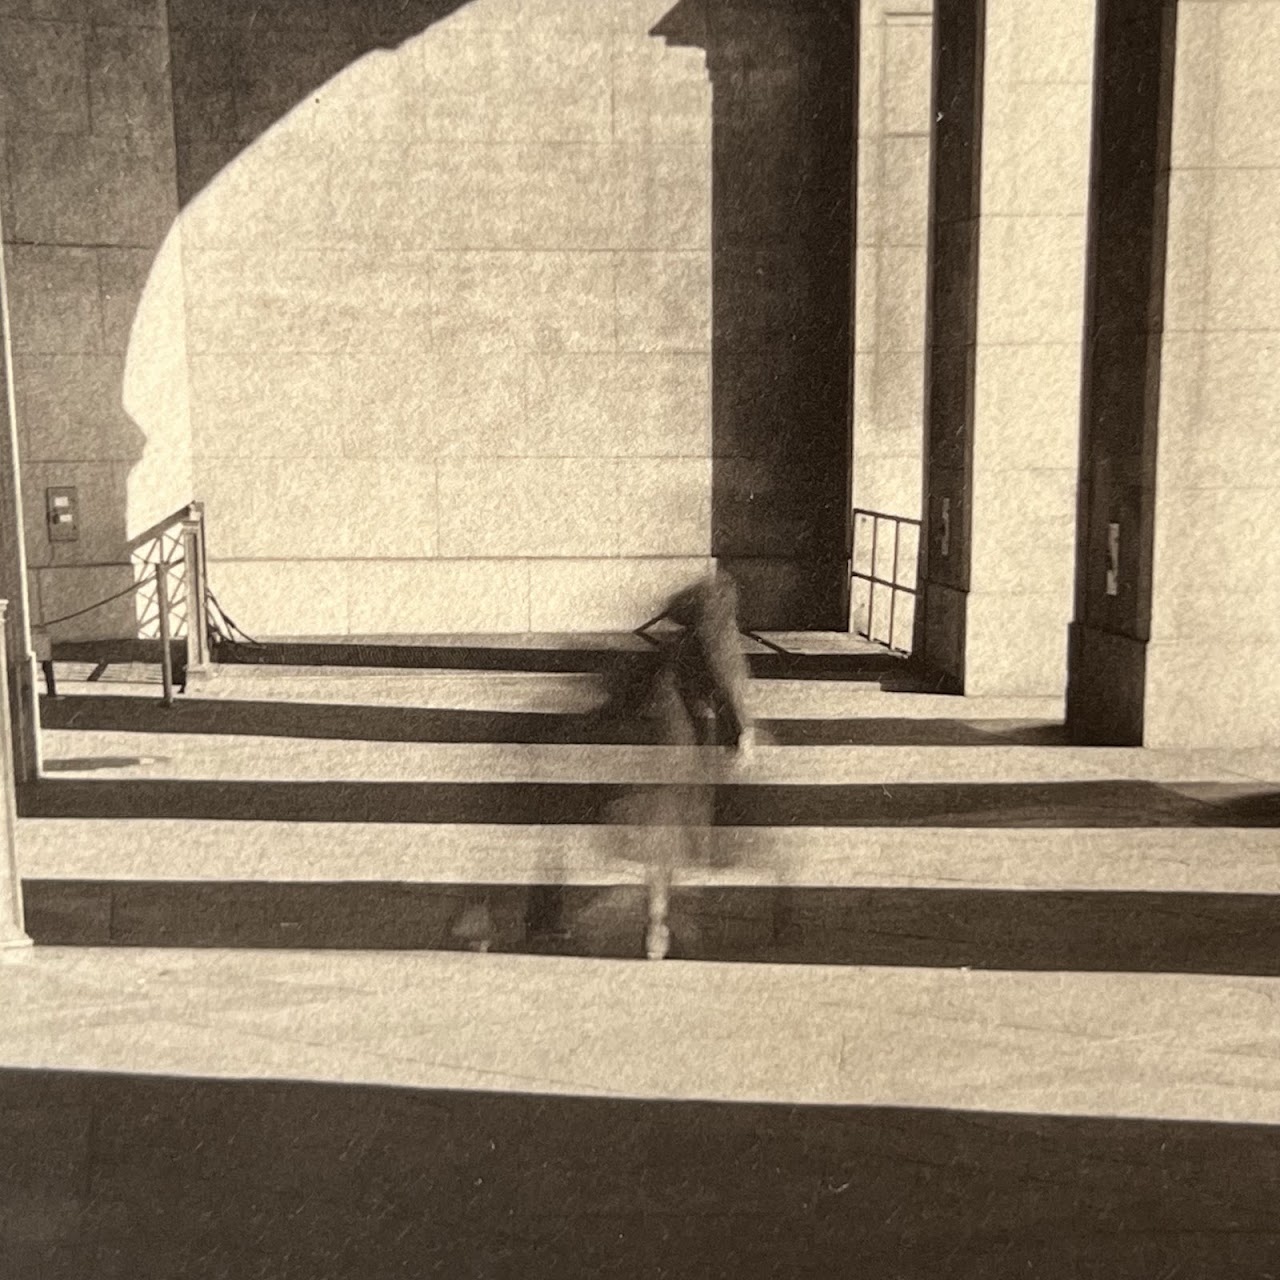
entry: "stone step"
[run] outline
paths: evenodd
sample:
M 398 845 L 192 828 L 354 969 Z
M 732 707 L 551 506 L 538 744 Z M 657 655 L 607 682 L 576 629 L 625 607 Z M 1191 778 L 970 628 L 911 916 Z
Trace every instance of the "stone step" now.
M 35 879 L 503 884 L 625 885 L 642 881 L 653 829 L 633 826 L 372 824 L 355 822 L 206 821 L 139 817 L 114 819 L 24 818 L 18 824 L 19 863 L 24 876 Z M 794 887 L 1108 891 L 1262 894 L 1280 892 L 1280 835 L 1273 829 L 833 828 L 793 826 L 719 828 L 704 865 L 682 868 L 679 878 L 689 884 L 742 885 L 785 883 Z
M 669 901 L 673 958 L 730 962 L 1280 975 L 1280 859 L 1273 831 L 1047 831 L 743 830 L 690 833 L 641 827 L 420 827 L 232 822 L 201 824 L 148 819 L 108 822 L 27 819 L 18 832 L 29 932 L 42 945 L 441 950 L 478 949 L 517 954 L 638 958 L 644 954 L 649 868 L 655 858 L 697 859 L 676 868 Z
M 264 639 L 259 643 L 215 646 L 213 663 L 194 678 L 197 684 L 213 676 L 233 680 L 240 669 L 280 665 L 324 670 L 398 667 L 408 669 L 513 672 L 597 672 L 616 669 L 620 664 L 653 660 L 655 643 L 630 633 L 599 636 L 475 636 Z M 912 688 L 918 683 L 905 656 L 847 635 L 835 635 L 786 644 L 758 635 L 743 635 L 741 647 L 749 669 L 757 678 L 833 679 L 858 682 L 886 681 Z M 64 647 L 64 655 L 82 660 L 92 652 L 84 645 L 73 650 Z
M 622 743 L 393 742 L 272 736 L 147 733 L 72 729 L 45 735 L 45 768 L 60 777 L 268 781 L 585 783 L 627 785 L 734 783 L 739 785 L 871 783 L 889 785 L 907 783 L 1057 782 L 1145 776 L 1147 765 L 1142 752 L 1119 749 L 1091 751 L 1016 746 L 908 747 L 876 746 L 759 746 L 743 757 L 725 749 Z M 1182 781 L 1212 781 L 1224 776 L 1216 764 L 1180 763 L 1173 776 Z
M 158 688 L 143 697 L 130 690 L 95 690 L 41 700 L 41 723 L 48 730 L 238 735 L 393 742 L 658 745 L 664 738 L 664 727 L 655 717 L 595 715 L 591 710 L 495 709 L 414 705 L 405 697 L 358 702 L 318 701 L 281 696 L 270 699 L 181 697 L 170 708 L 160 705 Z M 973 719 L 868 714 L 853 716 L 762 717 L 756 724 L 763 743 L 785 746 L 1062 744 L 1066 739 L 1062 724 L 1029 718 Z
M 599 707 L 605 691 L 599 675 L 590 673 L 483 671 L 408 671 L 397 668 L 326 668 L 265 666 L 211 667 L 209 677 L 179 700 L 179 706 L 219 700 L 511 712 L 584 713 Z M 750 681 L 746 693 L 747 709 L 756 717 L 819 719 L 854 717 L 990 721 L 1011 720 L 1062 723 L 1064 705 L 1061 697 L 967 697 L 885 688 L 865 682 L 778 679 Z M 59 693 L 77 696 L 134 697 L 153 701 L 158 698 L 158 675 L 131 671 L 90 681 L 91 667 L 81 666 L 59 671 Z
M 704 824 L 722 827 L 1095 828 L 1264 828 L 1280 826 L 1280 792 L 1273 783 L 1099 778 L 1061 781 L 794 783 L 675 785 L 657 783 L 366 781 L 228 779 L 52 777 L 18 789 L 19 812 L 26 817 L 95 818 L 166 817 L 205 821 L 214 819 L 411 824 L 681 825 Z
M 1080 972 L 1186 973 L 1280 977 L 1280 895 L 798 888 L 787 886 L 694 885 L 678 881 L 669 891 L 670 958 L 713 962 Z M 57 946 L 361 950 L 478 950 L 509 954 L 643 959 L 649 902 L 645 886 L 542 886 L 348 882 L 322 883 L 33 880 L 25 882 L 27 931 L 37 944 Z

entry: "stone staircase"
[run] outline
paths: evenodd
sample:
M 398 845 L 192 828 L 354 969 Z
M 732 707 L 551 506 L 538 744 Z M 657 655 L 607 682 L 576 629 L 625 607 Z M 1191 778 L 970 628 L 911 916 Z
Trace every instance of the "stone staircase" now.
M 674 785 L 702 790 L 712 807 L 697 862 L 680 873 L 672 898 L 673 958 L 857 965 L 1280 974 L 1280 916 L 1272 897 L 1280 864 L 1280 756 L 1261 752 L 1220 755 L 1073 748 L 1064 744 L 1057 707 L 1041 701 L 970 700 L 882 689 L 876 682 L 759 678 L 750 692 L 763 740 L 748 762 L 655 744 L 643 724 L 605 724 L 590 714 L 600 690 L 591 672 L 299 668 L 276 663 L 219 678 L 165 710 L 147 685 L 60 680 L 64 696 L 44 703 L 46 779 L 23 795 L 19 838 L 30 933 L 41 944 L 456 950 L 622 957 L 642 955 L 646 861 L 663 832 L 618 820 L 619 801 Z
M 24 795 L 19 837 L 30 932 L 41 945 L 0 974 L 0 1188 L 21 1211 L 6 1276 L 297 1275 L 600 1276 L 1263 1276 L 1275 1274 L 1280 1052 L 1274 1014 L 1280 952 L 1278 755 L 1082 750 L 1063 744 L 1060 706 L 897 693 L 872 680 L 757 679 L 750 695 L 766 739 L 747 763 L 655 745 L 642 724 L 601 724 L 591 673 L 276 668 L 219 678 L 162 710 L 156 684 L 65 671 L 62 699 L 44 702 L 46 778 Z M 617 798 L 679 782 L 714 796 L 703 856 L 680 874 L 672 898 L 673 962 L 645 963 L 645 860 L 663 831 L 618 820 Z

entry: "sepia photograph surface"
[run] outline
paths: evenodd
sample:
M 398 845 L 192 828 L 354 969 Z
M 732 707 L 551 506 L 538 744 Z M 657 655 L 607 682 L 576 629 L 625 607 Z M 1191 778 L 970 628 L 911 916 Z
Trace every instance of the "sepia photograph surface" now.
M 1280 1277 L 1280 526 L 1280 4 L 1275 0 L 0 0 L 0 1280 L 810 1280 L 1263 1280 Z

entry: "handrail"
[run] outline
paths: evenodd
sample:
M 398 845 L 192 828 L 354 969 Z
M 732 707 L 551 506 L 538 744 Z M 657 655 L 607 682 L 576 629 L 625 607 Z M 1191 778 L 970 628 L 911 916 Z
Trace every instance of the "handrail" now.
M 163 689 L 162 706 L 169 707 L 174 706 L 174 680 L 168 576 L 171 571 L 187 562 L 185 556 L 173 561 L 160 560 L 155 564 L 154 576 L 161 647 L 161 664 Z M 74 612 L 40 624 L 43 630 L 84 615 L 142 589 L 147 585 L 147 579 L 138 579 L 124 589 Z M 49 685 L 49 692 L 53 694 L 55 687 L 51 672 L 52 658 L 46 664 L 46 675 Z M 188 636 L 188 649 L 191 643 Z
M 145 585 L 145 580 L 138 580 L 131 583 L 122 590 L 85 607 L 54 619 L 41 621 L 38 625 L 40 629 L 44 630 L 84 615 L 137 591 Z M 175 561 L 169 562 L 167 568 L 172 569 L 180 566 L 185 563 L 185 558 L 181 558 Z
M 921 519 L 896 515 L 864 508 L 854 508 L 852 515 L 852 540 L 850 548 L 850 579 L 868 582 L 868 597 L 866 629 L 855 633 L 869 640 L 873 640 L 876 592 L 876 586 L 889 589 L 889 612 L 887 644 L 890 649 L 905 653 L 910 651 L 894 644 L 897 598 L 900 593 L 916 599 L 919 595 L 918 587 L 905 585 L 900 581 L 901 537 L 902 526 L 906 525 L 920 531 L 924 525 Z M 882 520 L 893 524 L 894 545 L 891 578 L 887 579 L 878 576 L 879 527 Z M 871 520 L 871 551 L 869 573 L 857 569 L 857 533 L 860 516 Z
M 141 591 L 154 591 L 156 610 L 154 621 L 159 634 L 165 706 L 173 706 L 174 677 L 172 647 L 176 621 L 185 631 L 187 673 L 208 663 L 210 648 L 210 628 L 204 504 L 193 501 L 130 540 L 128 547 L 135 579 L 128 587 L 60 617 L 36 624 L 41 633 Z M 180 602 L 176 611 L 170 589 L 170 574 L 185 566 L 185 571 L 176 585 L 185 592 L 185 610 Z M 56 692 L 51 653 L 43 663 L 50 696 Z M 143 636 L 151 620 L 143 619 Z
M 204 667 L 208 662 L 210 646 L 209 602 L 211 593 L 208 584 L 207 559 L 207 539 L 204 504 L 193 501 L 187 508 L 183 523 L 183 541 L 186 559 L 190 561 L 188 580 L 189 617 L 187 629 L 190 649 L 188 666 Z
M 921 519 L 893 514 L 867 508 L 854 508 L 852 513 L 855 518 L 860 515 L 881 519 L 895 521 L 901 524 L 907 524 L 919 527 L 923 524 Z
M 633 634 L 655 647 L 661 647 L 661 642 L 649 634 L 649 629 L 668 616 L 665 610 L 634 629 Z

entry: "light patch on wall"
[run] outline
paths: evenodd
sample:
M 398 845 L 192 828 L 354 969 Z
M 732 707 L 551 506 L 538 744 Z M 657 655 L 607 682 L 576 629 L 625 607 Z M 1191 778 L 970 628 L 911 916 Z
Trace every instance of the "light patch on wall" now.
M 127 484 L 126 536 L 132 539 L 192 501 L 192 449 L 185 309 L 180 234 L 175 226 L 163 243 L 144 288 L 132 328 L 123 381 L 123 408 L 145 436 L 141 455 L 129 473 Z
M 547 0 L 478 0 L 396 47 L 364 56 L 304 99 L 216 176 L 183 212 L 160 253 L 133 331 L 127 395 L 149 443 L 130 483 L 131 531 L 191 498 L 206 498 L 214 581 L 219 563 L 240 562 L 231 609 L 252 631 L 298 633 L 301 622 L 257 606 L 255 564 L 323 562 L 358 591 L 356 562 L 372 557 L 390 565 L 383 630 L 413 629 L 398 603 L 426 587 L 428 561 L 448 555 L 479 509 L 510 513 L 530 506 L 518 488 L 551 467 L 578 482 L 556 490 L 575 536 L 557 545 L 552 524 L 504 556 L 558 560 L 583 573 L 583 520 L 615 518 L 624 487 L 601 493 L 598 476 L 662 470 L 648 524 L 662 536 L 649 548 L 599 537 L 597 555 L 649 584 L 654 556 L 682 567 L 710 552 L 709 466 L 710 440 L 710 190 L 711 90 L 702 49 L 670 48 L 649 32 L 671 6 L 666 0 Z M 279 471 L 306 477 L 310 501 L 292 503 L 288 519 L 261 520 L 277 501 Z M 557 385 L 555 399 L 592 408 L 545 422 L 548 371 L 581 385 Z M 460 493 L 439 479 L 457 457 L 472 458 L 475 489 Z M 385 504 L 376 547 L 359 533 L 370 521 L 357 503 Z M 614 625 L 634 626 L 623 590 Z M 486 629 L 507 629 L 496 613 Z

